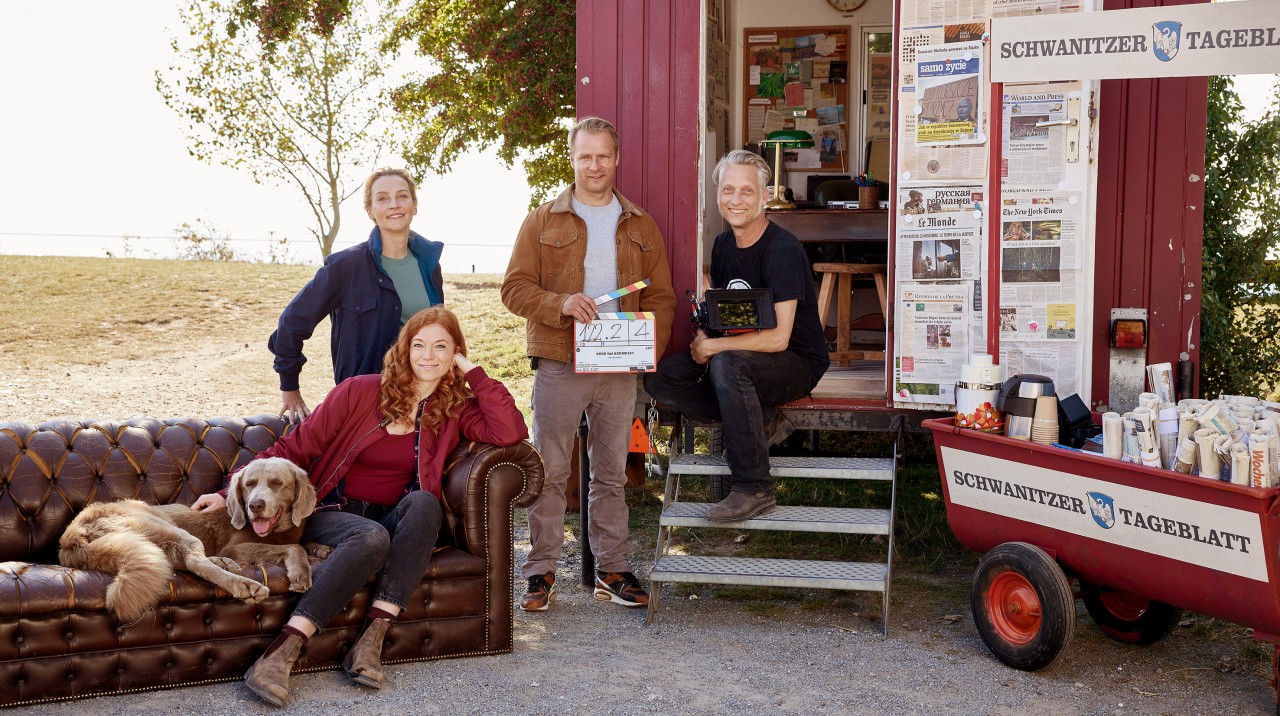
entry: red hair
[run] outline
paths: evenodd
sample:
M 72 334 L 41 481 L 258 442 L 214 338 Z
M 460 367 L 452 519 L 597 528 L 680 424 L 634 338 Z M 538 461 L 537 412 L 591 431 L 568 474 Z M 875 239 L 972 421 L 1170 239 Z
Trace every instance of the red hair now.
M 414 337 L 427 326 L 437 324 L 444 328 L 454 341 L 460 353 L 465 356 L 467 352 L 465 341 L 456 315 L 442 306 L 434 306 L 416 313 L 403 326 L 396 340 L 384 356 L 380 384 L 380 408 L 384 416 L 394 422 L 410 421 L 415 418 L 417 406 L 416 377 L 410 359 L 410 350 Z M 459 413 L 463 407 L 475 394 L 466 386 L 463 373 L 455 366 L 446 374 L 437 387 L 422 417 L 422 426 L 437 433 L 447 419 Z

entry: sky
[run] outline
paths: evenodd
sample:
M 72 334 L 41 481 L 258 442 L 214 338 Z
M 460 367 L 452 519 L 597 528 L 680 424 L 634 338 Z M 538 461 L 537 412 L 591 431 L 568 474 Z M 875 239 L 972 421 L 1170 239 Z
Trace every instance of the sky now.
M 172 232 L 178 225 L 201 218 L 235 239 L 249 239 L 235 249 L 265 251 L 268 233 L 291 238 L 293 259 L 319 262 L 319 248 L 309 232 L 311 214 L 296 188 L 256 184 L 248 174 L 202 163 L 188 154 L 178 115 L 167 107 L 155 88 L 154 73 L 172 60 L 169 40 L 181 32 L 177 11 L 183 0 L 49 0 L 41 2 L 4 2 L 0 34 L 0 91 L 6 111 L 0 113 L 0 253 L 104 256 L 108 247 L 120 256 L 120 236 L 158 237 L 130 241 L 133 256 L 164 255 L 173 251 Z M 506 169 L 492 152 L 466 154 L 448 176 L 428 175 L 419 187 L 419 211 L 412 228 L 447 245 L 442 260 L 444 272 L 503 272 L 531 194 L 521 168 Z M 336 249 L 365 241 L 372 226 L 357 195 L 345 203 Z M 379 163 L 403 166 L 397 157 Z
M 316 263 L 321 255 L 309 232 L 310 212 L 295 188 L 256 184 L 248 174 L 200 162 L 189 155 L 178 116 L 164 104 L 154 85 L 154 73 L 172 60 L 169 39 L 181 32 L 177 13 L 182 0 L 46 0 L 42 2 L 4 2 L 0 38 L 0 96 L 6 99 L 0 117 L 0 254 L 123 255 L 122 236 L 138 236 L 127 248 L 136 257 L 173 255 L 173 229 L 184 222 L 206 221 L 237 241 L 236 250 L 261 254 L 271 236 L 291 238 L 290 258 Z M 419 212 L 412 227 L 421 234 L 446 243 L 442 266 L 449 273 L 504 271 L 514 237 L 527 211 L 529 191 L 521 168 L 506 169 L 492 152 L 462 156 L 448 176 L 427 175 L 419 188 Z M 343 206 L 343 222 L 336 249 L 365 241 L 371 225 L 357 195 Z M 1261 114 L 1275 75 L 1239 76 L 1236 82 L 1253 118 Z

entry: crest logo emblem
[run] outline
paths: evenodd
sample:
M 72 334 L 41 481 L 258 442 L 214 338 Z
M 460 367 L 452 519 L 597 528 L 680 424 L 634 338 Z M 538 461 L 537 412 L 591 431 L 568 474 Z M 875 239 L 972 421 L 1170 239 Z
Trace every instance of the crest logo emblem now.
M 1105 530 L 1113 527 L 1115 523 L 1115 514 L 1113 502 L 1113 498 L 1105 494 L 1096 492 L 1086 492 L 1091 515 L 1096 523 Z
M 1158 59 L 1163 62 L 1168 62 L 1176 56 L 1180 48 L 1180 42 L 1182 23 L 1174 21 L 1164 21 L 1153 24 L 1153 52 Z

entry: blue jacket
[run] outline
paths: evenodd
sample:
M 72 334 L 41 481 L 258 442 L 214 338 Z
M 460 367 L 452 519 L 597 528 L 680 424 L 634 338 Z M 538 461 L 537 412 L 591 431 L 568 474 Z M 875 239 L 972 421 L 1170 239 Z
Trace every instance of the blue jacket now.
M 275 355 L 274 368 L 279 375 L 281 391 L 298 390 L 300 371 L 307 360 L 302 351 L 303 344 L 326 314 L 331 320 L 331 350 L 335 384 L 353 376 L 381 372 L 384 353 L 394 343 L 401 326 L 401 303 L 392 281 L 381 265 L 382 244 L 379 230 L 375 226 L 367 242 L 331 254 L 313 278 L 286 307 L 268 343 L 269 350 Z M 443 282 L 439 262 L 444 244 L 427 240 L 411 231 L 408 248 L 418 261 L 431 305 L 443 303 Z

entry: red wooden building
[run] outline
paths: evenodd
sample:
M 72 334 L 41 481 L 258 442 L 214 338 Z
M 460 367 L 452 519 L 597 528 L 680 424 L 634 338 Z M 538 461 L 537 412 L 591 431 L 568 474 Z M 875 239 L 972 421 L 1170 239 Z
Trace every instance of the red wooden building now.
M 695 287 L 709 237 L 720 231 L 719 217 L 706 210 L 706 171 L 722 151 L 743 146 L 731 111 L 728 131 L 720 132 L 713 147 L 709 127 L 724 124 L 714 110 L 723 103 L 711 73 L 723 72 L 723 45 L 734 60 L 742 55 L 743 29 L 758 25 L 848 25 L 850 45 L 889 29 L 898 45 L 901 0 L 870 0 L 853 12 L 842 13 L 823 0 L 776 4 L 755 0 L 579 0 L 577 7 L 577 109 L 579 116 L 597 115 L 614 120 L 622 137 L 618 189 L 654 214 L 665 236 L 678 296 Z M 1149 324 L 1145 363 L 1190 361 L 1198 366 L 1207 79 L 1193 78 L 1103 80 L 1086 86 L 1085 99 L 1094 139 L 1089 148 L 1091 214 L 1085 237 L 1092 242 L 1091 272 L 1081 313 L 1088 402 L 1092 408 L 1107 404 L 1111 361 L 1108 335 L 1112 308 L 1146 308 Z M 893 402 L 893 369 L 887 369 L 881 392 L 819 400 L 822 408 L 847 414 L 843 420 L 803 419 L 806 427 L 888 425 L 889 415 L 918 413 Z M 1099 0 L 1098 10 L 1180 5 L 1181 0 Z M 895 211 L 888 211 L 889 312 L 893 312 Z M 734 105 L 746 72 L 729 72 L 728 105 Z M 689 326 L 678 318 L 672 349 L 688 345 Z M 993 122 L 992 153 L 992 167 L 999 167 L 999 122 Z M 867 164 L 858 143 L 850 142 L 849 159 L 856 166 Z M 988 330 L 985 341 L 997 356 L 996 330 Z M 999 98 L 990 98 L 992 117 L 1000 112 Z M 890 334 L 886 347 L 892 366 L 894 342 Z M 894 128 L 899 126 L 900 108 L 894 105 Z M 852 92 L 849 110 L 853 114 L 857 92 Z M 891 139 L 897 157 L 897 132 Z M 885 316 L 892 334 L 893 316 Z

